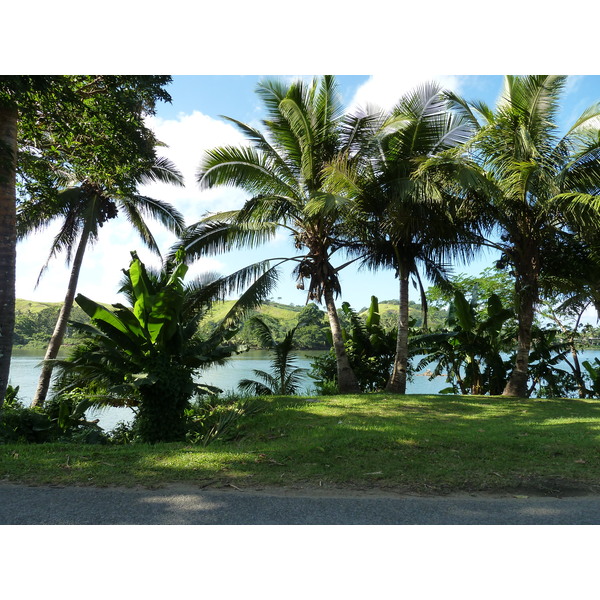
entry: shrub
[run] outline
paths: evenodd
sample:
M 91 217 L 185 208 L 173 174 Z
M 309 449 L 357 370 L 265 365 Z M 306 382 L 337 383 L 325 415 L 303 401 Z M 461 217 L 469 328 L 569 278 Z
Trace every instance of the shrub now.
M 262 411 L 266 405 L 264 401 L 259 398 L 254 398 L 229 394 L 223 397 L 206 397 L 197 399 L 186 411 L 186 440 L 191 443 L 206 446 L 217 439 L 228 440 L 234 439 L 241 434 L 244 418 Z
M 48 415 L 38 408 L 28 408 L 21 406 L 4 406 L 0 411 L 0 442 L 5 443 L 15 442 L 20 443 L 38 443 L 50 441 L 57 436 L 59 432 L 56 427 L 51 421 Z

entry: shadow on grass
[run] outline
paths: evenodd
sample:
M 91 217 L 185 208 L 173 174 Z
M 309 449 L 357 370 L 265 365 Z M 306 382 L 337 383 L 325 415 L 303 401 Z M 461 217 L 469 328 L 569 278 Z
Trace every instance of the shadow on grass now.
M 168 479 L 187 480 L 202 476 L 247 485 L 265 484 L 272 485 L 402 486 L 417 491 L 496 489 L 524 486 L 561 486 L 594 485 L 600 483 L 600 465 L 598 445 L 600 438 L 600 402 L 565 400 L 514 400 L 487 398 L 413 396 L 409 397 L 366 396 L 310 403 L 295 399 L 273 399 L 267 411 L 248 420 L 235 440 L 217 443 L 207 448 L 190 447 L 182 449 L 192 457 L 187 466 L 166 459 L 152 462 L 152 469 Z M 210 462 L 202 467 L 196 462 L 201 459 Z
M 317 403 L 295 398 L 272 398 L 264 412 L 246 419 L 234 439 L 216 442 L 207 447 L 182 444 L 139 445 L 107 447 L 52 445 L 42 448 L 19 447 L 16 458 L 7 449 L 0 451 L 0 478 L 4 472 L 12 480 L 100 485 L 157 485 L 168 482 L 184 482 L 202 486 L 230 484 L 241 488 L 265 485 L 286 486 L 392 488 L 422 493 L 454 491 L 498 490 L 532 487 L 555 490 L 600 484 L 600 401 L 518 399 L 445 396 L 396 396 L 374 395 L 322 398 Z

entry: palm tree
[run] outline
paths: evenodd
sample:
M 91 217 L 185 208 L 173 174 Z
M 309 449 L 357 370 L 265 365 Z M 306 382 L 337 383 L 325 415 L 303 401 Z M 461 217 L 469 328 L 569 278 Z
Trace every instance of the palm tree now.
M 408 362 L 409 300 L 409 279 L 414 276 L 421 291 L 422 305 L 426 311 L 426 301 L 419 268 L 423 268 L 429 277 L 439 285 L 443 285 L 447 271 L 445 263 L 449 257 L 469 254 L 467 221 L 464 217 L 464 198 L 452 196 L 451 190 L 438 187 L 427 177 L 418 174 L 419 167 L 434 154 L 464 143 L 472 131 L 465 120 L 448 111 L 439 86 L 430 82 L 403 96 L 381 125 L 378 134 L 368 142 L 370 147 L 363 154 L 364 160 L 352 166 L 341 160 L 330 171 L 338 186 L 356 199 L 351 226 L 356 242 L 354 250 L 364 255 L 361 263 L 370 269 L 392 268 L 399 280 L 399 305 L 396 355 L 386 391 L 405 394 Z M 427 328 L 426 312 L 423 321 Z M 462 214 L 464 223 L 458 222 Z
M 49 387 L 53 366 L 51 360 L 56 358 L 65 334 L 69 317 L 73 304 L 85 252 L 89 245 L 98 241 L 100 227 L 122 212 L 148 248 L 160 254 L 156 242 L 145 221 L 148 216 L 157 220 L 171 232 L 180 235 L 185 227 L 182 215 L 170 204 L 138 194 L 133 188 L 122 190 L 88 181 L 79 184 L 66 187 L 57 194 L 56 202 L 48 203 L 41 199 L 23 205 L 17 215 L 17 232 L 20 238 L 43 229 L 56 219 L 63 220 L 60 229 L 53 242 L 48 259 L 40 274 L 41 277 L 50 260 L 62 251 L 66 251 L 67 263 L 72 266 L 64 302 L 61 308 L 54 331 L 48 346 L 32 406 L 43 406 Z M 134 184 L 138 185 L 155 181 L 183 185 L 182 177 L 170 162 L 163 158 L 158 158 L 150 168 L 145 168 L 134 177 Z
M 561 230 L 597 230 L 600 177 L 600 103 L 587 108 L 564 135 L 560 136 L 556 121 L 560 98 L 566 83 L 566 76 L 506 76 L 502 93 L 494 110 L 480 102 L 469 102 L 452 94 L 448 95 L 454 108 L 477 130 L 472 139 L 458 150 L 432 160 L 427 168 L 436 168 L 461 181 L 474 197 L 479 196 L 479 204 L 474 209 L 485 212 L 497 237 L 489 235 L 481 243 L 501 251 L 499 266 L 510 266 L 515 277 L 515 292 L 518 322 L 517 347 L 515 364 L 503 393 L 508 396 L 526 396 L 529 358 L 532 341 L 532 327 L 540 289 L 540 276 L 547 258 L 546 241 L 555 239 Z
M 337 361 L 339 390 L 343 393 L 359 392 L 359 388 L 345 353 L 335 299 L 341 291 L 339 272 L 345 265 L 333 266 L 332 255 L 344 246 L 340 220 L 348 206 L 347 199 L 328 192 L 325 171 L 326 165 L 341 153 L 351 155 L 358 148 L 370 122 L 368 117 L 353 119 L 343 118 L 334 78 L 328 75 L 308 84 L 298 80 L 288 86 L 281 82 L 267 80 L 260 83 L 257 90 L 265 106 L 267 118 L 263 123 L 267 134 L 229 117 L 250 142 L 249 146 L 215 148 L 208 152 L 200 165 L 198 180 L 201 187 L 206 188 L 223 185 L 233 185 L 245 190 L 251 196 L 240 210 L 213 215 L 191 227 L 183 241 L 187 252 L 198 255 L 202 252 L 217 251 L 234 246 L 256 246 L 272 239 L 278 229 L 283 229 L 288 232 L 297 250 L 305 253 L 282 259 L 296 261 L 297 288 L 304 289 L 304 280 L 309 280 L 307 301 L 325 302 Z
M 271 363 L 271 372 L 260 370 L 253 370 L 254 375 L 261 381 L 242 379 L 237 386 L 243 392 L 250 392 L 256 395 L 293 395 L 297 393 L 300 387 L 302 375 L 306 372 L 306 369 L 295 367 L 295 356 L 291 353 L 294 347 L 294 336 L 300 323 L 286 332 L 283 339 L 277 343 L 269 327 L 260 317 L 254 316 L 250 322 L 262 345 L 273 352 L 273 357 Z
M 9 371 L 14 320 L 14 286 L 16 251 L 16 207 L 21 195 L 28 196 L 32 189 L 38 192 L 52 182 L 52 171 L 60 164 L 75 172 L 85 171 L 87 177 L 98 180 L 90 174 L 110 173 L 113 178 L 122 180 L 131 169 L 154 156 L 154 135 L 143 123 L 144 116 L 153 113 L 157 100 L 170 101 L 170 96 L 163 88 L 170 80 L 169 76 L 88 75 L 34 76 L 11 75 L 0 77 L 0 281 L 0 404 L 2 404 Z

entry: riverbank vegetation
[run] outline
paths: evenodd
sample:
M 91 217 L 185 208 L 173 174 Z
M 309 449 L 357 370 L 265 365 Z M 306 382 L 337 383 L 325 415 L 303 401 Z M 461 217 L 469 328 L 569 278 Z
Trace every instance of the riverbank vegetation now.
M 66 76 L 55 78 L 0 77 L 0 130 L 7 134 L 0 141 L 12 160 L 3 162 L 0 209 L 11 217 L 0 222 L 2 244 L 31 235 L 53 221 L 61 223 L 49 260 L 64 251 L 72 272 L 64 303 L 39 308 L 28 302 L 14 319 L 14 290 L 2 290 L 0 389 L 4 442 L 84 440 L 109 443 L 111 435 L 85 421 L 89 406 L 129 406 L 137 412 L 132 428 L 120 427 L 121 441 L 191 444 L 192 449 L 230 439 L 265 465 L 293 465 L 298 478 L 315 476 L 298 457 L 325 447 L 329 467 L 317 463 L 320 475 L 337 460 L 348 461 L 357 482 L 382 472 L 393 485 L 430 485 L 430 480 L 397 477 L 398 469 L 412 470 L 413 451 L 453 473 L 453 453 L 473 462 L 462 470 L 484 473 L 475 458 L 497 452 L 522 462 L 517 474 L 496 457 L 490 472 L 511 486 L 534 466 L 521 450 L 519 428 L 529 440 L 540 439 L 534 476 L 547 477 L 555 462 L 562 464 L 559 477 L 571 478 L 578 467 L 593 462 L 587 439 L 595 440 L 595 403 L 600 395 L 600 361 L 581 362 L 578 351 L 600 339 L 581 319 L 590 306 L 600 310 L 599 208 L 600 170 L 600 104 L 591 106 L 562 134 L 555 121 L 567 79 L 560 76 L 507 76 L 496 107 L 468 101 L 430 82 L 405 94 L 391 111 L 344 112 L 333 76 L 287 82 L 266 78 L 256 88 L 266 116 L 259 129 L 227 116 L 246 139 L 246 145 L 217 147 L 198 157 L 197 185 L 206 190 L 234 186 L 246 193 L 242 207 L 187 223 L 174 206 L 140 195 L 137 187 L 149 181 L 183 183 L 175 165 L 156 156 L 160 145 L 142 117 L 153 114 L 156 101 L 168 101 L 168 77 Z M 312 368 L 320 396 L 314 402 L 230 399 L 202 384 L 202 368 L 245 349 L 267 344 L 274 352 L 273 371 L 269 391 L 290 393 L 284 378 L 295 371 L 276 367 L 295 348 L 330 349 Z M 88 243 L 101 243 L 100 228 L 121 214 L 125 215 L 148 248 L 160 252 L 148 224 L 154 219 L 177 237 L 156 274 L 147 270 L 134 253 L 121 288 L 129 304 L 108 307 L 75 292 Z M 266 258 L 233 273 L 184 282 L 184 276 L 195 261 L 235 249 L 263 247 L 284 232 L 294 247 L 289 256 Z M 12 344 L 42 344 L 49 342 L 33 410 L 16 405 L 14 390 L 4 393 Z M 398 279 L 398 298 L 387 303 L 370 296 L 362 308 L 338 303 L 346 267 L 353 263 Z M 426 367 L 446 377 L 448 398 L 402 399 L 414 370 Z M 286 307 L 273 301 L 281 265 L 293 263 L 297 289 L 306 289 L 306 307 Z M 244 422 L 264 432 L 269 418 L 272 435 L 295 439 L 288 455 L 252 440 Z M 491 267 L 478 277 L 451 274 L 486 247 L 496 253 Z M 337 431 L 345 431 L 343 442 L 355 451 L 367 446 L 364 462 L 338 451 Z M 563 431 L 582 441 L 575 449 L 560 435 L 558 455 L 551 454 L 554 433 Z M 574 430 L 554 421 L 583 410 Z M 58 365 L 60 376 L 46 403 L 49 374 Z M 309 435 L 313 426 L 329 433 L 317 447 Z M 73 346 L 66 360 L 55 358 L 64 338 Z M 4 281 L 14 281 L 14 264 L 1 264 Z M 387 464 L 376 469 L 376 453 L 387 449 Z M 408 301 L 411 282 L 421 299 L 418 304 Z M 289 434 L 306 419 L 304 437 Z M 256 331 L 258 315 L 270 340 Z M 351 472 L 339 465 L 338 483 Z M 276 425 L 281 414 L 287 419 L 285 428 Z M 520 417 L 534 413 L 541 421 Z M 9 257 L 14 248 L 0 248 Z M 226 469 L 244 469 L 236 462 Z

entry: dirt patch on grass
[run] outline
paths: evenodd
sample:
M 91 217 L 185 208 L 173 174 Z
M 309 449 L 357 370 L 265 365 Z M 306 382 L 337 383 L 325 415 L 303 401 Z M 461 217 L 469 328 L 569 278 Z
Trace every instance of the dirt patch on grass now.
M 296 497 L 382 497 L 421 496 L 425 497 L 448 496 L 527 497 L 555 497 L 600 496 L 600 485 L 593 485 L 578 481 L 558 478 L 524 480 L 518 486 L 481 487 L 453 488 L 448 486 L 420 485 L 416 486 L 348 483 L 342 485 L 326 483 L 317 486 L 312 482 L 287 484 L 279 486 L 254 484 L 249 482 L 214 480 L 196 485 L 187 483 L 190 487 L 223 491 L 234 491 L 268 495 Z

